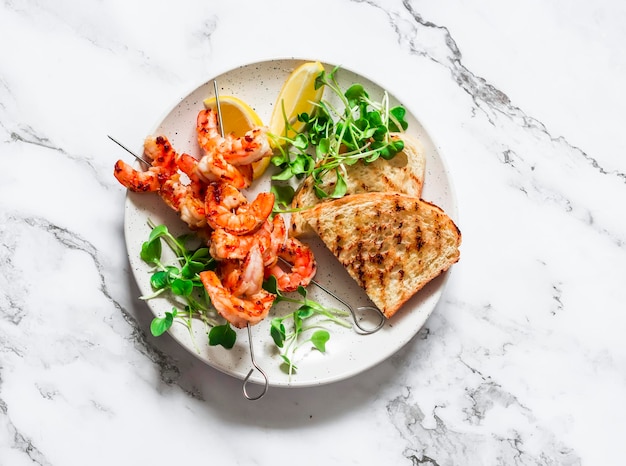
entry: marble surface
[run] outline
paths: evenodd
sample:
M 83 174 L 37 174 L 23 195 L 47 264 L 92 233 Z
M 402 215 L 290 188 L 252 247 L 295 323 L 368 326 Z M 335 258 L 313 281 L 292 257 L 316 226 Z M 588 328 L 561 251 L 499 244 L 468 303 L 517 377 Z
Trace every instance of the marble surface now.
M 234 1 L 128 2 L 7 0 L 0 4 L 0 393 L 0 465 L 274 464 L 515 465 L 623 465 L 626 412 L 625 280 L 626 276 L 626 145 L 624 137 L 626 99 L 625 8 L 621 2 L 500 2 L 346 1 Z M 123 155 L 106 137 L 107 133 L 138 145 L 175 101 L 217 73 L 251 61 L 289 57 L 315 58 L 359 69 L 401 96 L 428 129 L 448 163 L 458 199 L 463 243 L 461 261 L 454 267 L 439 305 L 418 335 L 387 361 L 356 377 L 318 388 L 272 389 L 258 402 L 243 399 L 240 381 L 204 365 L 167 336 L 153 338 L 148 330 L 151 316 L 130 273 L 123 235 L 124 190 L 112 176 L 112 166 Z

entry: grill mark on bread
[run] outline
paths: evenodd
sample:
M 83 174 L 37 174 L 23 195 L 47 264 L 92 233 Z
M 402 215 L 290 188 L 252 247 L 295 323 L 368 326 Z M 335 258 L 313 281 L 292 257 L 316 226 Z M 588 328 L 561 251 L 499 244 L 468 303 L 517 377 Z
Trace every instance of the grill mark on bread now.
M 361 286 L 376 305 L 390 318 L 407 300 L 427 283 L 458 260 L 461 237 L 457 226 L 439 207 L 417 198 L 396 193 L 362 193 L 324 202 L 304 213 L 307 220 L 355 281 Z

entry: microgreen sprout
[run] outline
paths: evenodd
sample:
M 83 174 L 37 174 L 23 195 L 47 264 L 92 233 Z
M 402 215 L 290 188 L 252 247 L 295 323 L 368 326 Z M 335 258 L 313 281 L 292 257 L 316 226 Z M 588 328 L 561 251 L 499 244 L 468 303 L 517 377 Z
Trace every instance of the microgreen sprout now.
M 290 206 L 295 195 L 295 191 L 293 187 L 287 184 L 272 183 L 270 190 L 271 193 L 273 193 L 275 198 L 273 212 L 276 213 L 282 213 L 291 212 Z
M 331 72 L 322 71 L 316 78 L 315 83 L 316 90 L 323 86 L 329 89 L 338 97 L 343 109 L 335 107 L 330 101 L 322 99 L 316 106 L 314 114 L 302 113 L 297 116 L 298 121 L 304 123 L 304 129 L 293 137 L 289 137 L 294 131 L 287 118 L 284 123 L 288 129 L 283 136 L 274 135 L 278 149 L 270 161 L 282 170 L 273 176 L 273 180 L 282 181 L 295 177 L 300 179 L 306 176 L 312 176 L 316 193 L 319 198 L 338 198 L 345 195 L 347 187 L 344 177 L 345 167 L 356 163 L 361 160 L 365 163 L 370 163 L 381 157 L 388 161 L 405 148 L 402 140 L 392 138 L 390 133 L 407 130 L 406 111 L 401 105 L 390 108 L 388 94 L 385 92 L 380 102 L 373 101 L 362 85 L 358 83 L 353 84 L 344 92 L 340 87 L 335 76 L 339 68 L 335 67 Z M 330 172 L 336 173 L 336 182 L 331 192 L 324 191 L 321 187 L 324 176 Z
M 191 331 L 193 319 L 199 319 L 209 326 L 208 341 L 211 346 L 220 345 L 230 350 L 236 342 L 236 333 L 231 326 L 217 315 L 198 275 L 205 270 L 214 270 L 216 263 L 205 246 L 190 250 L 187 245 L 192 235 L 173 236 L 165 225 L 156 226 L 149 222 L 152 229 L 147 241 L 142 244 L 140 256 L 147 263 L 154 266 L 150 280 L 154 293 L 140 299 L 149 300 L 168 292 L 182 309 L 174 307 L 162 316 L 153 319 L 149 328 L 154 336 L 161 336 L 177 321 L 182 323 Z M 275 303 L 282 301 L 297 304 L 298 308 L 290 314 L 272 319 L 270 334 L 277 347 L 282 350 L 280 356 L 282 363 L 281 368 L 291 375 L 297 368 L 292 362 L 295 350 L 309 341 L 319 352 L 325 352 L 325 346 L 331 334 L 322 326 L 329 322 L 348 328 L 352 325 L 343 318 L 349 315 L 346 311 L 325 307 L 307 297 L 307 291 L 302 287 L 298 288 L 299 299 L 293 298 L 283 294 L 278 290 L 275 277 L 270 276 L 263 285 L 266 290 L 277 295 Z M 176 265 L 164 264 L 162 257 L 162 246 L 163 242 L 170 248 L 176 257 Z M 319 319 L 310 319 L 316 315 Z
M 182 308 L 173 307 L 172 312 L 167 312 L 161 317 L 155 317 L 151 323 L 151 332 L 155 337 L 164 333 L 177 321 L 182 322 L 190 331 L 192 319 L 200 319 L 206 324 L 214 328 L 221 323 L 210 304 L 210 300 L 199 278 L 199 273 L 206 270 L 212 270 L 215 266 L 215 260 L 210 256 L 208 248 L 203 246 L 191 249 L 187 245 L 192 239 L 191 235 L 174 236 L 165 225 L 155 225 L 150 220 L 149 223 L 152 229 L 147 241 L 142 244 L 140 256 L 143 261 L 154 267 L 150 280 L 151 285 L 154 292 L 150 295 L 141 296 L 145 301 L 168 293 L 174 298 L 175 304 Z M 163 242 L 171 249 L 175 256 L 175 265 L 162 263 L 162 246 Z M 230 341 L 225 339 L 226 345 Z
M 275 303 L 282 301 L 300 305 L 297 309 L 287 315 L 272 318 L 270 324 L 270 334 L 275 344 L 279 349 L 282 362 L 281 369 L 290 376 L 297 371 L 297 367 L 294 363 L 294 357 L 296 350 L 309 343 L 316 349 L 322 353 L 326 353 L 326 343 L 330 338 L 330 333 L 323 324 L 332 323 L 347 328 L 351 328 L 351 323 L 344 318 L 350 316 L 348 312 L 338 309 L 326 307 L 315 301 L 308 299 L 306 289 L 301 286 L 296 289 L 301 298 L 293 298 L 283 294 L 278 289 L 275 276 L 271 276 L 262 284 L 266 290 L 277 295 Z

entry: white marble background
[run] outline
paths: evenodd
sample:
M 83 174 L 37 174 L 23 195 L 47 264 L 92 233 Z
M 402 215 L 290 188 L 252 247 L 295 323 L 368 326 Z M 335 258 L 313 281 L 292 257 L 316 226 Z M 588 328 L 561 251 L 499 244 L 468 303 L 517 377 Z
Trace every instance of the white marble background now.
M 0 465 L 332 464 L 455 465 L 623 465 L 626 424 L 626 291 L 626 171 L 625 144 L 626 6 L 617 0 L 500 2 L 496 1 L 199 1 L 160 2 L 4 0 L 0 8 Z M 123 239 L 124 190 L 111 175 L 114 162 L 122 155 L 105 134 L 138 144 L 173 102 L 217 72 L 248 61 L 290 56 L 321 59 L 361 70 L 402 96 L 423 121 L 445 155 L 457 190 L 464 242 L 461 261 L 454 267 L 444 297 L 420 334 L 392 358 L 354 379 L 314 389 L 271 389 L 262 401 L 243 400 L 239 381 L 203 365 L 166 336 L 155 340 L 148 332 L 150 317 L 129 271 Z

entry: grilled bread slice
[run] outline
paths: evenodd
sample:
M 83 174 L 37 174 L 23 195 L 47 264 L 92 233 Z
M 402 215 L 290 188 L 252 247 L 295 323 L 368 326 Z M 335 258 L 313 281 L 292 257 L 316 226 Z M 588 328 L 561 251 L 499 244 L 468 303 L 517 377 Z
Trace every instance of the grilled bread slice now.
M 360 161 L 353 165 L 347 166 L 344 178 L 347 186 L 347 194 L 353 194 L 367 192 L 398 192 L 420 198 L 424 181 L 425 169 L 425 158 L 423 148 L 419 140 L 406 134 L 392 133 L 391 137 L 395 139 L 401 138 L 405 144 L 404 150 L 396 155 L 390 160 L 380 158 L 373 162 L 367 163 Z M 302 208 L 308 208 L 323 201 L 316 195 L 312 178 L 308 177 L 303 182 L 293 199 L 292 207 L 297 209 Z M 300 213 L 297 212 L 291 215 L 291 222 L 290 235 L 299 236 L 310 230 Z M 336 173 L 333 171 L 326 174 L 320 187 L 326 192 L 332 192 L 337 179 Z
M 302 212 L 303 217 L 366 293 L 387 318 L 392 317 L 406 301 L 428 283 L 459 260 L 460 254 L 461 233 L 455 224 L 443 210 L 435 205 L 415 197 L 397 193 L 360 193 L 346 196 L 340 199 L 320 203 L 311 209 Z

